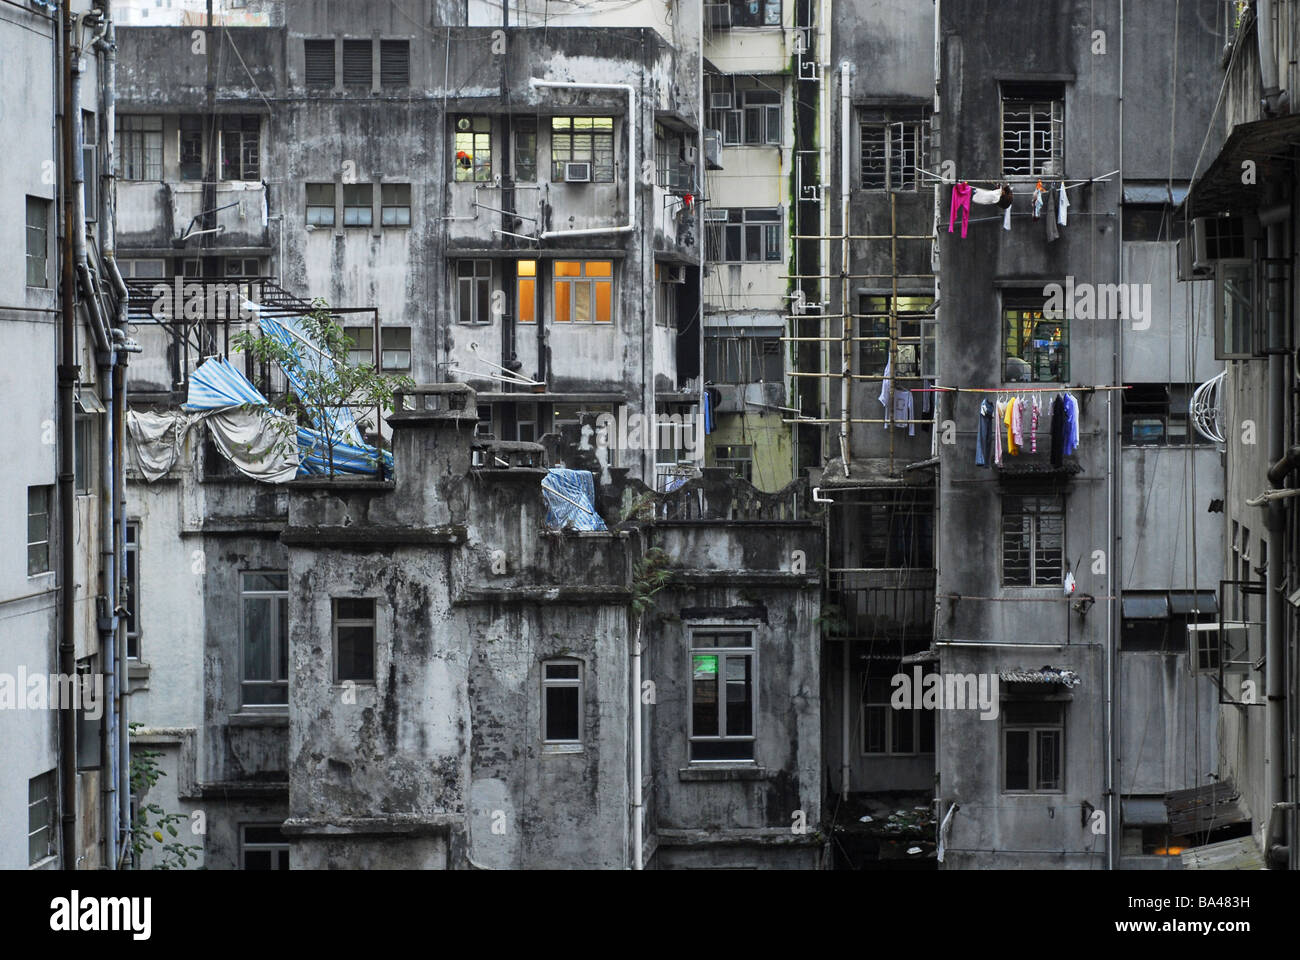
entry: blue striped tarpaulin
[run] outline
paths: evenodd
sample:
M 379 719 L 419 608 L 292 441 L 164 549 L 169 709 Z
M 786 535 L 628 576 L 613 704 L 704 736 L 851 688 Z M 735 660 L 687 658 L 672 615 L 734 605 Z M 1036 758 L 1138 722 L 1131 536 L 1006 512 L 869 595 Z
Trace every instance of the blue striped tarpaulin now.
M 273 337 L 287 347 L 297 358 L 303 369 L 327 376 L 333 375 L 333 363 L 310 339 L 302 330 L 296 320 L 286 317 L 278 320 L 259 315 L 259 323 L 264 334 Z M 361 446 L 363 441 L 351 410 L 346 407 L 334 407 L 327 414 L 335 426 L 330 432 L 355 446 Z M 297 370 L 282 366 L 282 370 L 299 396 L 305 396 L 306 386 Z M 316 427 L 321 428 L 322 424 L 317 422 Z
M 552 529 L 570 528 L 585 531 L 603 531 L 608 529 L 595 507 L 595 491 L 593 474 L 589 471 L 574 470 L 562 468 L 551 468 L 541 482 L 548 508 L 546 523 Z
M 206 360 L 190 375 L 187 400 L 182 409 L 190 411 L 209 411 L 247 404 L 266 405 L 267 401 L 246 377 L 221 356 L 214 356 Z

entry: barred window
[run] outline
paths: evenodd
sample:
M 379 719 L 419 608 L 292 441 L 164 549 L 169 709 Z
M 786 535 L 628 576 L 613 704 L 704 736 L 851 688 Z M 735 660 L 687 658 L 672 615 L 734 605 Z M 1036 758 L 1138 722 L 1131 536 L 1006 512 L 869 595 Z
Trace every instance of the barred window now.
M 1063 176 L 1064 90 L 1062 84 L 1004 84 L 1002 95 L 1002 167 L 1004 176 Z
M 919 169 L 924 169 L 929 149 L 929 123 L 925 109 L 916 108 L 881 111 L 864 111 L 860 118 L 860 186 L 867 190 L 915 190 L 926 185 Z
M 782 243 L 781 208 L 713 208 L 707 212 L 706 229 L 707 257 L 712 262 L 779 262 L 783 255 Z
M 1063 498 L 1059 496 L 1004 496 L 1002 507 L 1003 584 L 1009 586 L 1048 586 L 1062 584 L 1064 571 L 1064 524 Z
M 260 179 L 260 117 L 256 115 L 223 117 L 221 125 L 221 179 L 227 181 L 255 181 Z
M 132 181 L 151 180 L 162 180 L 162 117 L 158 115 L 140 115 L 118 114 L 116 118 L 116 168 L 120 179 Z

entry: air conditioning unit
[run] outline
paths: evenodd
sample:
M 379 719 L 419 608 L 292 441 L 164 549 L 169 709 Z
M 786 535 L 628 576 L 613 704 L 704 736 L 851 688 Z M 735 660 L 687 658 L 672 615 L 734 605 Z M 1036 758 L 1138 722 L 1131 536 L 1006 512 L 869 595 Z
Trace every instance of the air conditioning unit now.
M 567 183 L 586 183 L 591 182 L 592 178 L 591 163 L 587 162 L 566 162 L 564 168 L 564 181 Z
M 710 110 L 729 109 L 733 108 L 733 95 L 731 91 L 725 92 L 710 92 Z
M 671 191 L 675 193 L 690 193 L 694 192 L 695 174 L 695 166 L 691 163 L 679 163 L 669 166 L 669 186 Z
M 1194 245 L 1190 238 L 1176 240 L 1177 280 L 1182 281 L 1188 281 L 1203 280 L 1212 278 L 1214 273 L 1213 266 L 1204 264 L 1198 265 L 1194 262 L 1193 251 Z
M 697 146 L 687 145 L 683 147 L 682 158 L 686 164 L 693 165 L 697 162 L 698 154 Z
M 1192 267 L 1194 273 L 1203 271 L 1207 273 L 1212 273 L 1214 268 L 1209 248 L 1209 230 L 1206 225 L 1210 218 L 1195 218 L 1193 222 L 1192 239 Z
M 660 264 L 659 282 L 681 284 L 685 283 L 685 269 L 683 265 L 679 264 Z

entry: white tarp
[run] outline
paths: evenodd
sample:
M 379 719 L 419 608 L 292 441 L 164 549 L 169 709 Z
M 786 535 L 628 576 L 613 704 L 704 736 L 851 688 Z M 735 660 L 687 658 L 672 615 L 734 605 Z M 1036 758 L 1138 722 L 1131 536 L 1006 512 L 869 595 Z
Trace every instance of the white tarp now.
M 283 433 L 269 422 L 269 415 L 263 412 L 244 410 L 233 407 L 208 413 L 205 418 L 215 443 L 221 452 L 244 474 L 254 479 L 272 483 L 283 483 L 293 479 L 298 474 L 299 454 L 295 435 Z
M 153 482 L 166 475 L 177 460 L 190 421 L 186 415 L 174 412 L 157 413 L 128 410 L 126 414 L 128 432 L 133 442 L 131 446 L 137 467 L 148 482 Z

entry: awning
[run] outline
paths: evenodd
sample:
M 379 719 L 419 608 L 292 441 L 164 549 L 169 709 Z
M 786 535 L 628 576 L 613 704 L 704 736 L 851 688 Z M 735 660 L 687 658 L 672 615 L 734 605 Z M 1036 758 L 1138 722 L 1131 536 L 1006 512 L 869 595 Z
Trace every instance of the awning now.
M 1180 855 L 1184 870 L 1263 870 L 1267 868 L 1261 851 L 1253 836 L 1247 836 L 1186 849 Z
M 1193 185 L 1189 195 L 1190 215 L 1196 217 L 1219 215 L 1226 212 L 1239 213 L 1256 209 L 1263 201 L 1265 192 L 1261 185 L 1269 183 L 1288 182 L 1292 175 L 1292 162 L 1287 155 L 1300 137 L 1300 114 L 1284 117 L 1238 124 L 1206 171 Z M 1255 179 L 1250 183 L 1243 183 L 1243 161 L 1252 161 Z
M 1163 798 L 1122 798 L 1121 803 L 1122 820 L 1125 826 L 1132 827 L 1165 825 L 1168 821 L 1167 809 Z
M 1170 203 L 1174 206 L 1178 206 L 1185 200 L 1189 190 L 1188 185 L 1176 182 L 1171 189 L 1167 183 L 1125 183 L 1122 193 L 1122 203 L 1127 204 L 1163 204 Z
M 1169 596 L 1170 612 L 1177 617 L 1192 614 L 1194 610 L 1202 615 L 1217 614 L 1218 610 L 1217 595 L 1213 592 L 1171 592 Z
M 1166 594 L 1133 594 L 1122 596 L 1122 619 L 1168 619 L 1170 614 L 1169 601 Z
M 1171 834 L 1181 836 L 1203 833 L 1233 824 L 1246 822 L 1250 819 L 1239 804 L 1239 793 L 1232 778 L 1203 786 L 1171 792 L 1165 795 L 1165 801 Z

